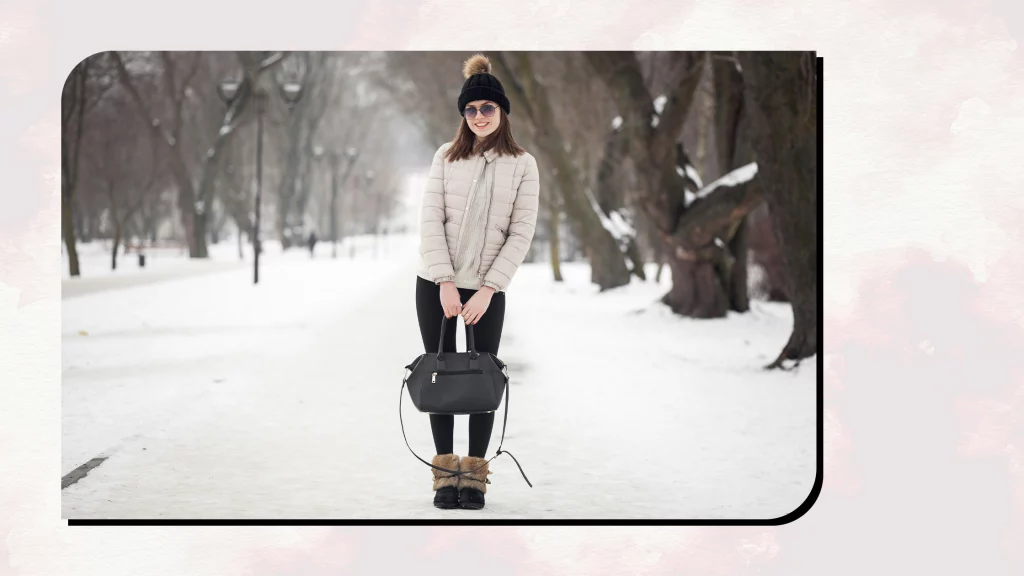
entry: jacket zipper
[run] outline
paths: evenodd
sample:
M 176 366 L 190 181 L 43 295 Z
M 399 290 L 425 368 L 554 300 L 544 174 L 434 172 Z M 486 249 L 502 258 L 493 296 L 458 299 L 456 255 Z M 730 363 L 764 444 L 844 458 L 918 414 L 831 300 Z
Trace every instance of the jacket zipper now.
M 484 237 L 481 242 L 480 252 L 479 252 L 477 276 L 478 280 L 482 287 L 483 280 L 485 275 L 482 268 L 483 266 L 483 252 L 486 245 L 487 222 L 490 218 L 490 205 L 485 214 Z M 496 178 L 492 176 L 489 205 L 494 203 L 494 189 L 496 182 Z M 485 176 L 487 168 L 485 164 L 484 174 Z
M 478 174 L 474 179 L 473 186 L 467 199 L 466 209 L 463 214 L 463 220 L 460 226 L 460 232 L 457 241 L 455 255 L 455 262 L 452 264 L 457 264 L 459 257 L 459 252 L 461 248 L 461 244 L 466 226 L 465 218 L 477 189 L 477 182 L 483 174 Z M 474 171 L 475 175 L 479 168 L 479 160 L 485 160 L 482 155 L 480 156 Z

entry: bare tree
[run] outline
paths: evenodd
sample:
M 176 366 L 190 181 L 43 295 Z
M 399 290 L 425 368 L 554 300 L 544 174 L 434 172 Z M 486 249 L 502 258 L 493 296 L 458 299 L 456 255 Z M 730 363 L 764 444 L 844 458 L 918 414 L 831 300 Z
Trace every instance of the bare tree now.
M 761 201 L 760 190 L 752 174 L 738 172 L 694 192 L 693 187 L 701 184 L 679 137 L 703 69 L 703 53 L 681 53 L 677 55 L 684 64 L 682 72 L 663 98 L 653 99 L 635 55 L 625 52 L 588 52 L 586 56 L 614 98 L 619 111 L 630 157 L 635 170 L 638 204 L 655 227 L 665 247 L 673 278 L 673 288 L 662 300 L 676 312 L 693 317 L 721 317 L 727 313 L 729 302 L 722 276 L 733 258 L 723 238 L 729 238 L 740 220 Z
M 104 219 L 112 228 L 111 268 L 116 270 L 118 253 L 123 243 L 127 243 L 133 221 L 146 200 L 160 184 L 163 170 L 155 148 L 145 134 L 146 128 L 131 118 L 124 119 L 120 113 L 126 105 L 124 92 L 113 91 L 100 102 L 84 124 L 85 136 L 81 142 L 83 163 L 79 181 L 83 197 L 97 198 L 105 206 Z
M 62 236 L 68 252 L 70 276 L 81 276 L 77 251 L 74 195 L 80 179 L 80 162 L 83 139 L 85 135 L 85 119 L 110 89 L 112 82 L 107 66 L 102 62 L 102 55 L 95 55 L 85 59 L 76 66 L 68 77 L 63 89 L 61 102 L 62 110 L 61 120 L 62 136 L 61 161 L 62 175 L 61 181 L 62 203 Z
M 817 124 L 818 118 L 817 97 L 818 83 L 815 54 L 808 52 L 754 52 L 737 54 L 743 73 L 746 107 L 749 112 L 754 136 L 753 145 L 776 238 L 779 245 L 786 274 L 786 290 L 794 313 L 794 328 L 788 342 L 770 368 L 782 367 L 784 360 L 798 360 L 819 353 L 818 324 L 818 253 Z
M 211 203 L 219 158 L 240 122 L 244 111 L 252 98 L 253 88 L 262 74 L 281 61 L 283 53 L 241 53 L 237 56 L 242 68 L 238 93 L 217 124 L 212 126 L 194 126 L 205 134 L 213 133 L 209 147 L 204 149 L 189 148 L 181 144 L 186 126 L 186 102 L 192 93 L 192 82 L 199 71 L 203 56 L 199 53 L 178 53 L 160 52 L 156 57 L 146 56 L 132 60 L 140 72 L 130 73 L 125 57 L 114 51 L 113 56 L 121 82 L 130 96 L 136 111 L 150 131 L 150 136 L 167 157 L 169 168 L 178 190 L 178 206 L 186 232 L 191 258 L 204 258 L 208 256 L 206 237 L 206 220 L 204 212 Z M 149 97 L 140 85 L 147 76 L 158 83 Z M 212 73 L 208 78 L 207 97 L 198 100 L 210 104 L 210 83 L 216 77 Z

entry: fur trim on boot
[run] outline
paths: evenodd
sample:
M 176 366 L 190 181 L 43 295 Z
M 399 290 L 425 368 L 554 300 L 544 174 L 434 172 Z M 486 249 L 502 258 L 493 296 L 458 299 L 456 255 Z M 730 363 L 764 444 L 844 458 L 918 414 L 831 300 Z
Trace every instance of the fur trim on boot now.
M 436 469 L 431 468 L 433 475 L 433 490 L 436 491 L 441 488 L 448 487 L 458 488 L 459 477 Z M 435 455 L 432 460 L 432 465 L 437 466 L 451 470 L 460 470 L 460 456 L 453 454 L 444 454 L 442 455 Z
M 461 459 L 461 471 L 473 470 L 483 465 L 483 467 L 476 471 L 468 474 L 463 474 L 459 484 L 459 488 L 472 488 L 478 490 L 483 493 L 486 493 L 486 484 L 490 483 L 488 475 L 492 473 L 489 469 L 489 462 L 484 458 L 467 456 Z

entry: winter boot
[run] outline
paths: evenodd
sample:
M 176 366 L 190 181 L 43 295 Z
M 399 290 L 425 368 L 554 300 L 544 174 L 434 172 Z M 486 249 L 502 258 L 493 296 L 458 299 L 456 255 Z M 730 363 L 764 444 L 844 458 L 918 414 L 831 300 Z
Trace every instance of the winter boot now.
M 459 476 L 431 468 L 433 475 L 434 505 L 439 508 L 448 509 L 457 508 L 459 504 L 458 499 L 458 486 Z M 434 455 L 432 465 L 452 470 L 460 470 L 460 456 L 452 454 Z
M 459 507 L 466 509 L 480 509 L 484 507 L 485 501 L 486 484 L 491 483 L 487 477 L 490 473 L 488 461 L 484 458 L 468 456 L 461 460 L 461 471 L 472 470 L 480 467 L 480 469 L 470 473 L 462 475 L 459 484 Z

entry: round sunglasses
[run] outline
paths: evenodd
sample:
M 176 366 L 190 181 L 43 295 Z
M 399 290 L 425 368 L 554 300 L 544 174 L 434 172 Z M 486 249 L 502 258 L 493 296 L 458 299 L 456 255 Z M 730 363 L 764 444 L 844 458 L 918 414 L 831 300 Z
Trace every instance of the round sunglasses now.
M 491 117 L 495 114 L 497 107 L 491 104 L 486 104 L 479 107 L 479 112 L 485 117 Z M 476 117 L 478 110 L 476 107 L 468 106 L 464 109 L 463 114 L 467 120 L 471 120 Z

